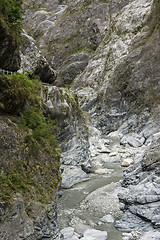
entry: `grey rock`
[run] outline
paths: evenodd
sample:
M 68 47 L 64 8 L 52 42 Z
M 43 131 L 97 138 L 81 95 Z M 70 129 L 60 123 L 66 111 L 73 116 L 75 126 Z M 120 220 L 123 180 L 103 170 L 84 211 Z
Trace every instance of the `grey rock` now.
M 64 88 L 59 88 L 55 86 L 46 86 L 46 88 L 42 94 L 44 101 L 43 105 L 47 112 L 54 119 L 58 119 L 59 123 L 59 139 L 60 147 L 63 151 L 61 162 L 66 165 L 72 165 L 76 166 L 77 165 L 83 169 L 87 173 L 92 171 L 92 166 L 90 156 L 89 143 L 88 138 L 89 140 L 89 132 L 86 123 L 85 119 L 85 115 L 80 108 L 76 96 L 72 92 Z
M 159 162 L 159 144 L 158 142 L 155 144 L 150 146 L 150 148 L 147 148 L 146 152 L 142 154 L 137 163 L 129 167 L 124 173 L 124 179 L 122 185 L 126 187 L 119 192 L 118 196 L 120 200 L 125 204 L 124 213 L 123 219 L 118 222 L 116 226 L 121 229 L 126 228 L 127 231 L 133 229 L 141 229 L 145 230 L 147 226 L 153 226 L 154 228 L 158 228 L 160 224 L 160 187 L 159 170 L 157 175 L 154 174 L 158 170 Z M 124 226 L 126 221 L 126 227 Z M 129 221 L 131 225 L 129 227 Z
M 85 181 L 89 180 L 89 178 L 87 174 L 80 168 L 75 166 L 66 166 L 65 165 L 64 170 L 62 174 L 62 188 L 69 188 L 73 186 L 74 184 Z
M 52 83 L 55 81 L 56 77 L 55 71 L 51 68 L 47 60 L 45 59 L 40 51 L 36 45 L 36 44 L 35 40 L 24 31 L 23 30 L 22 37 L 23 41 L 23 45 L 21 45 L 20 53 L 21 61 L 21 65 L 19 71 L 21 73 L 25 74 L 29 74 L 30 76 L 34 75 L 38 75 L 40 78 L 42 82 L 51 83 Z
M 123 233 L 122 236 L 123 236 L 122 240 L 139 240 L 141 236 L 141 232 L 139 231 L 133 231 L 129 233 Z
M 141 218 L 135 215 L 128 211 L 124 211 L 126 212 L 124 213 L 122 218 L 120 219 L 122 220 L 116 221 L 115 227 L 116 226 L 119 230 L 129 232 L 133 230 L 145 230 L 151 228 L 151 223 L 147 222 Z
M 80 239 L 82 240 L 86 240 L 90 239 L 95 240 L 105 240 L 107 239 L 107 235 L 108 235 L 106 231 L 101 231 L 93 229 L 90 229 L 86 230 L 83 234 L 84 237 Z
M 114 163 L 119 162 L 121 161 L 121 157 L 119 156 L 114 156 L 110 157 L 106 157 L 103 161 L 107 163 L 107 162 L 111 162 L 113 163 L 116 162 Z
M 72 238 L 74 234 L 74 228 L 70 227 L 67 227 L 63 229 L 60 231 L 62 233 L 65 240 L 69 240 L 72 239 Z
M 155 240 L 159 240 L 160 238 L 160 232 L 158 231 L 153 230 L 149 231 L 146 231 L 142 236 L 140 239 L 141 240 L 148 240 L 152 239 Z
M 121 139 L 120 144 L 124 145 L 128 144 L 132 147 L 140 147 L 144 144 L 145 140 L 145 138 L 140 135 L 133 133 L 134 134 L 130 134 L 126 135 Z
M 68 84 L 68 85 L 72 83 L 73 79 L 84 70 L 87 65 L 89 60 L 89 56 L 88 55 L 84 53 L 79 53 L 81 54 L 75 54 L 70 57 L 64 62 L 59 71 L 57 79 L 55 82 L 55 84 L 59 86 L 63 86 L 64 84 Z
M 26 239 L 33 236 L 34 232 L 34 227 L 33 222 L 28 216 L 25 210 L 24 202 L 22 196 L 20 195 L 18 195 L 14 197 L 13 202 L 11 206 L 8 210 L 6 216 L 8 216 L 8 219 L 5 220 L 1 226 L 0 237 L 3 240 L 7 239 L 12 240 L 22 238 Z
M 38 2 L 30 3 L 30 0 L 26 0 L 28 4 L 24 4 L 25 11 L 24 26 L 26 31 L 31 33 L 36 40 L 42 52 L 45 57 L 49 62 L 53 68 L 58 70 L 59 74 L 57 84 L 71 82 L 73 78 L 83 71 L 87 65 L 87 61 L 81 61 L 78 63 L 76 59 L 70 65 L 70 58 L 74 59 L 74 55 L 80 52 L 86 53 L 86 50 L 90 56 L 92 53 L 99 46 L 102 41 L 105 34 L 106 29 L 109 24 L 109 5 L 106 3 L 96 3 L 97 7 L 93 4 L 86 5 L 82 1 L 74 2 L 68 1 L 63 3 L 63 5 L 59 5 L 57 0 L 54 4 L 49 0 L 47 0 L 46 3 Z M 67 61 L 64 67 L 64 59 Z M 80 11 L 82 7 L 83 11 Z
M 113 223 L 114 221 L 114 217 L 112 215 L 108 214 L 108 215 L 103 216 L 100 220 L 105 223 Z

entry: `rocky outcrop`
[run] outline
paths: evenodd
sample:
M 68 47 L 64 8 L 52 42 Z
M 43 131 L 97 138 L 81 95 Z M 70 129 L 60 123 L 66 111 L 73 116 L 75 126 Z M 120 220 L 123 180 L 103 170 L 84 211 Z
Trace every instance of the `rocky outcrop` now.
M 55 203 L 53 206 L 47 207 L 42 204 L 38 202 L 34 202 L 29 205 L 28 209 L 27 210 L 26 205 L 23 198 L 21 194 L 17 194 L 12 198 L 12 203 L 9 208 L 5 208 L 4 204 L 1 204 L 1 219 L 2 223 L 0 229 L 0 236 L 2 240 L 8 239 L 7 240 L 23 239 L 32 240 L 36 238 L 46 239 L 59 239 L 59 235 L 58 228 L 56 220 L 56 214 Z
M 0 202 L 0 238 L 3 240 L 14 240 L 22 238 L 28 240 L 32 240 L 36 238 L 43 238 L 54 239 L 59 235 L 56 219 L 56 190 L 53 183 L 52 186 L 52 192 L 50 196 L 43 192 L 43 185 L 47 190 L 47 181 L 58 181 L 53 173 L 55 170 L 51 170 L 52 178 L 49 180 L 48 175 L 45 176 L 45 167 L 43 164 L 43 160 L 49 165 L 53 159 L 53 155 L 49 157 L 49 155 L 43 151 L 41 153 L 41 160 L 37 160 L 36 156 L 27 145 L 25 141 L 25 135 L 26 133 L 22 127 L 20 127 L 7 116 L 1 114 L 0 121 L 0 172 L 0 187 L 1 191 Z M 42 185 L 39 185 L 40 181 Z M 49 168 L 51 169 L 51 164 Z
M 24 5 L 25 12 L 24 25 L 25 30 L 36 40 L 37 45 L 53 69 L 57 70 L 59 81 L 55 84 L 60 85 L 68 84 L 72 82 L 74 78 L 84 70 L 88 63 L 88 59 L 100 44 L 105 36 L 105 32 L 108 27 L 110 18 L 109 11 L 109 7 L 110 3 L 107 3 L 95 1 L 91 2 L 92 1 L 54 1 L 54 4 L 49 0 L 45 2 L 41 1 L 31 1 L 27 0 Z
M 160 191 L 159 193 L 160 185 L 160 180 L 159 169 L 160 165 L 159 156 L 159 138 L 157 141 L 151 144 L 142 155 L 134 159 L 134 163 L 129 168 L 124 171 L 124 178 L 122 184 L 123 187 L 118 196 L 125 205 L 124 212 L 125 212 L 121 220 L 116 222 L 116 226 L 120 229 L 124 231 L 136 231 L 140 233 L 140 236 L 135 239 L 149 239 L 146 237 L 151 236 L 155 239 L 159 239 L 159 231 L 158 231 L 160 224 Z M 126 238 L 123 239 L 132 239 L 132 234 Z
M 36 75 L 40 77 L 41 81 L 46 83 L 53 84 L 56 78 L 56 74 L 54 70 L 52 69 L 47 61 L 42 55 L 42 54 L 36 45 L 35 40 L 24 31 L 23 30 L 22 37 L 22 42 L 20 50 L 21 63 L 19 71 L 20 73 L 27 74 L 31 76 Z
M 136 1 L 132 1 L 123 7 L 122 7 L 118 14 L 116 8 L 112 9 L 111 14 L 111 24 L 110 33 L 101 45 L 83 73 L 74 81 L 73 88 L 80 100 L 80 104 L 85 111 L 89 111 L 91 114 L 93 124 L 104 133 L 108 133 L 117 129 L 121 126 L 123 122 L 130 118 L 129 128 L 133 131 L 139 127 L 143 127 L 147 120 L 151 111 L 156 115 L 156 110 L 159 97 L 159 92 L 155 86 L 159 83 L 159 71 L 157 58 L 159 60 L 159 30 L 150 26 L 154 26 L 153 18 L 151 18 L 153 10 L 152 5 L 154 1 L 143 1 L 143 3 Z M 132 121 L 134 113 L 139 116 L 136 121 L 136 126 Z
M 59 144 L 62 151 L 62 158 L 61 160 L 62 164 L 61 168 L 62 174 L 62 187 L 67 188 L 71 187 L 74 184 L 83 181 L 85 181 L 89 178 L 85 172 L 90 172 L 92 167 L 91 164 L 89 144 L 88 140 L 89 136 L 89 131 L 87 125 L 87 121 L 86 117 L 80 108 L 76 97 L 70 90 L 63 88 L 59 88 L 55 86 L 46 86 L 46 90 L 44 90 L 43 94 L 44 102 L 44 106 L 52 118 L 58 120 L 59 132 Z

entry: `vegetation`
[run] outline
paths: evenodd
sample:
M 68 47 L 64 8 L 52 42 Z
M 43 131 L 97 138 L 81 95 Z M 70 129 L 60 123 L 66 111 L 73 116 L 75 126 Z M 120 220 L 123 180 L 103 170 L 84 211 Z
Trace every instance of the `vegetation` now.
M 154 0 L 154 4 L 156 9 L 156 21 L 155 25 L 159 28 L 160 28 L 160 0 Z
M 41 201 L 43 204 L 53 200 L 61 179 L 59 171 L 60 163 L 60 151 L 57 146 L 57 141 L 54 135 L 55 130 L 57 130 L 56 121 L 51 119 L 44 110 L 40 96 L 41 85 L 38 79 L 31 80 L 26 75 L 20 74 L 10 76 L 0 75 L 0 82 L 1 91 L 0 100 L 0 109 L 3 114 L 10 114 L 10 118 L 14 119 L 18 125 L 16 131 L 19 131 L 21 137 L 18 138 L 16 143 L 17 149 L 15 149 L 16 153 L 13 157 L 8 156 L 8 151 L 6 146 L 10 145 L 9 135 L 5 134 L 1 136 L 2 144 L 2 149 L 0 169 L 1 170 L 0 179 L 0 193 L 1 191 L 0 199 L 4 202 L 9 203 L 14 192 L 20 192 L 26 200 L 30 199 Z
M 21 3 L 22 5 L 22 0 L 0 0 L 0 25 L 2 25 L 6 30 L 9 34 L 11 34 L 15 42 L 19 42 L 20 40 L 20 36 L 22 25 L 22 10 Z

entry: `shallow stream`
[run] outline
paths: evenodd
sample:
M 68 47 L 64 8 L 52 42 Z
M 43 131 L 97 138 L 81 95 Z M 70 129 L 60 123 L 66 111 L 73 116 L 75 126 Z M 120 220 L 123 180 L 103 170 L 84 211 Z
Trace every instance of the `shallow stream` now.
M 113 205 L 116 203 L 109 198 L 107 202 L 107 194 L 112 192 L 115 188 L 119 186 L 119 182 L 122 178 L 122 173 L 123 169 L 120 167 L 120 163 L 104 163 L 101 158 L 105 158 L 106 154 L 100 154 L 95 158 L 97 159 L 101 169 L 102 168 L 112 169 L 112 172 L 107 174 L 89 174 L 91 180 L 84 182 L 78 183 L 71 188 L 62 190 L 62 196 L 59 200 L 58 207 L 58 218 L 59 228 L 62 229 L 69 226 L 73 227 L 77 233 L 81 235 L 86 229 L 91 228 L 99 230 L 107 231 L 108 235 L 108 240 L 122 240 L 122 233 L 114 227 L 115 222 L 114 223 L 102 223 L 99 219 L 108 214 L 115 215 L 114 209 L 119 208 Z M 101 207 L 104 203 L 109 206 L 107 207 L 111 209 L 111 212 L 103 212 L 104 207 L 102 207 L 102 212 L 101 211 Z M 95 209 L 94 207 L 94 203 L 92 208 L 91 204 L 95 201 L 96 202 L 101 205 L 98 205 L 97 206 L 95 202 Z M 117 220 L 119 213 L 115 217 L 115 221 Z M 104 197 L 106 201 L 103 201 Z M 102 200 L 102 204 L 100 201 Z

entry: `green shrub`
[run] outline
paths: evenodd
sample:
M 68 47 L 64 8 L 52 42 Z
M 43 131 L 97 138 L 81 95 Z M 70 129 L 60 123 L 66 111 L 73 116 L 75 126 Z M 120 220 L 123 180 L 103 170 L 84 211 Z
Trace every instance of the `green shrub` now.
M 25 75 L 21 74 L 13 74 L 15 75 L 8 76 L 4 75 L 0 75 L 1 98 L 0 101 L 0 108 L 9 113 L 15 113 L 21 111 L 24 106 L 27 102 L 27 101 L 31 103 L 34 102 L 34 104 L 39 103 L 40 99 L 39 95 L 38 94 L 40 87 L 40 83 L 36 79 L 32 81 Z
M 39 80 L 35 79 L 31 80 L 27 75 L 20 74 L 10 76 L 0 75 L 0 86 L 1 90 L 0 109 L 5 113 L 14 114 L 14 119 L 18 119 L 16 123 L 19 125 L 19 129 L 23 132 L 24 140 L 21 139 L 22 143 L 18 152 L 18 159 L 7 159 L 7 167 L 1 166 L 3 174 L 0 175 L 0 200 L 10 203 L 9 202 L 14 192 L 19 192 L 24 195 L 24 199 L 33 198 L 33 192 L 30 190 L 34 187 L 36 194 L 36 198 L 43 203 L 46 203 L 53 199 L 61 178 L 59 171 L 60 163 L 60 150 L 58 149 L 57 140 L 54 134 L 55 130 L 57 131 L 56 120 L 52 120 L 47 114 L 42 106 L 43 106 L 40 96 L 41 86 Z
M 158 28 L 160 28 L 160 0 L 154 0 L 155 9 L 157 10 L 155 10 L 156 14 L 156 22 L 155 23 Z
M 22 10 L 21 3 L 22 5 L 22 0 L 0 0 L 0 22 L 2 25 L 6 30 L 6 31 L 12 35 L 14 40 L 17 42 L 21 41 L 20 40 L 20 35 L 22 27 Z

